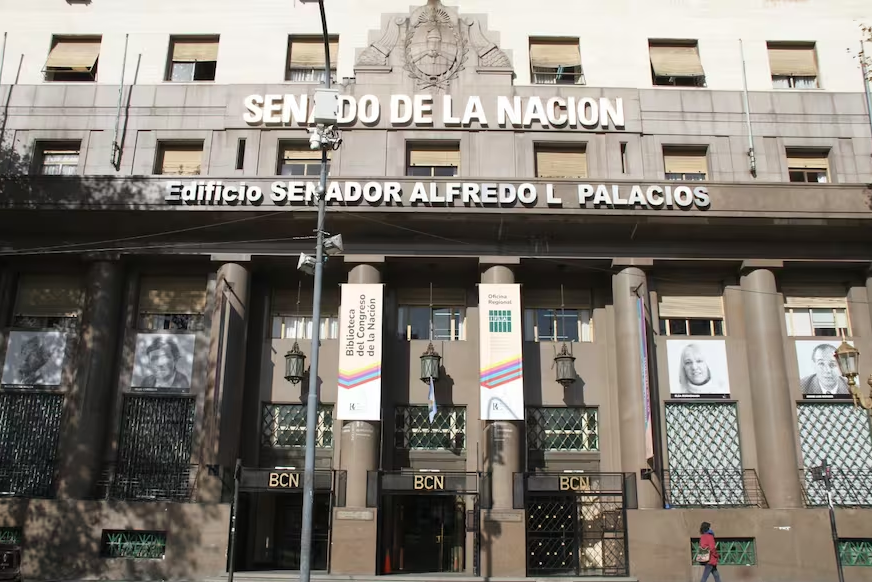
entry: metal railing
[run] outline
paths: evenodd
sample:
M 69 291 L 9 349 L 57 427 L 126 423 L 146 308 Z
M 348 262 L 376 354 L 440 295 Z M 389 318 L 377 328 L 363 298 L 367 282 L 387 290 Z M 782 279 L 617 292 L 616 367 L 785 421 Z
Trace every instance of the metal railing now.
M 104 467 L 97 488 L 97 499 L 136 501 L 162 501 L 187 502 L 193 500 L 199 465 L 171 465 L 119 467 L 113 464 Z
M 872 469 L 843 469 L 836 467 L 831 467 L 831 491 L 834 505 L 844 507 L 872 507 Z M 808 469 L 800 469 L 800 476 L 804 501 L 806 507 L 820 507 L 827 506 L 827 495 L 824 482 L 812 480 L 812 471 Z
M 663 471 L 663 482 L 664 500 L 667 505 L 673 507 L 754 507 L 767 508 L 768 504 L 755 469 L 676 469 Z

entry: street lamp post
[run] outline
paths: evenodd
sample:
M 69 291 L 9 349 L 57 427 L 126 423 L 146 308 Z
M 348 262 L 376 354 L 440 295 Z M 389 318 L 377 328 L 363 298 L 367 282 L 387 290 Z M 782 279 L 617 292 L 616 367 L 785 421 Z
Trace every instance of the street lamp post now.
M 320 179 L 317 198 L 316 254 L 314 264 L 313 310 L 311 353 L 311 366 L 308 381 L 306 436 L 303 494 L 303 510 L 301 530 L 300 582 L 309 582 L 311 571 L 311 545 L 314 497 L 314 481 L 317 411 L 318 398 L 317 389 L 320 340 L 320 315 L 323 269 L 324 255 L 324 227 L 326 208 L 325 194 L 327 185 L 328 149 L 333 144 L 327 139 L 320 139 L 321 157 Z M 317 0 L 319 6 L 325 55 L 325 73 L 324 82 L 327 89 L 331 87 L 330 49 L 326 17 L 323 0 Z M 307 3 L 313 0 L 300 0 Z

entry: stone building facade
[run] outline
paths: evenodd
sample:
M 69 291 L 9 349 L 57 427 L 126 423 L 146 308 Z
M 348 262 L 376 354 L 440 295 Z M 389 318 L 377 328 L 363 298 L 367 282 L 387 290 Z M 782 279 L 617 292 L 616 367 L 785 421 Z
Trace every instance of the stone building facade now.
M 836 566 L 823 488 L 810 474 L 825 458 L 833 468 L 836 515 L 847 580 L 872 580 L 872 436 L 869 413 L 855 406 L 830 354 L 844 338 L 860 351 L 860 390 L 872 369 L 872 230 L 872 121 L 848 40 L 866 15 L 856 3 L 743 1 L 729 8 L 705 2 L 614 3 L 600 12 L 595 28 L 586 10 L 564 1 L 565 20 L 484 3 L 328 7 L 331 53 L 342 104 L 341 147 L 331 152 L 326 230 L 343 236 L 344 250 L 325 264 L 318 387 L 313 567 L 336 574 L 457 573 L 502 577 L 613 576 L 656 582 L 698 576 L 692 557 L 700 522 L 709 520 L 720 538 L 724 576 L 758 580 L 834 580 Z M 0 538 L 21 543 L 27 577 L 197 578 L 219 575 L 229 567 L 231 510 L 237 515 L 234 563 L 237 570 L 297 570 L 308 378 L 285 379 L 286 354 L 296 345 L 311 359 L 312 278 L 297 269 L 300 253 L 312 253 L 319 154 L 309 149 L 308 115 L 325 59 L 316 9 L 287 2 L 152 4 L 145 13 L 132 1 L 111 6 L 70 1 L 65 5 L 0 3 L 0 14 L 11 16 L 0 59 L 0 134 L 3 206 L 0 212 L 0 385 Z M 362 311 L 382 358 L 357 360 L 354 325 Z M 432 386 L 421 378 L 421 356 L 431 348 L 442 358 Z M 558 383 L 554 359 L 566 348 L 578 377 Z M 629 10 L 646 24 L 620 28 Z

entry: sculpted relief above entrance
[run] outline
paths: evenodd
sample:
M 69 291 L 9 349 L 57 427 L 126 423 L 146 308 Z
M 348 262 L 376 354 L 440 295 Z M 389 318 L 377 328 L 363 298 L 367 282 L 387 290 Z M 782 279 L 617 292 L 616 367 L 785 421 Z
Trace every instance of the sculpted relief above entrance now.
M 400 64 L 415 81 L 417 88 L 446 91 L 449 85 L 467 65 L 471 64 L 479 69 L 511 69 L 511 64 L 506 54 L 492 41 L 488 39 L 479 20 L 474 18 L 461 18 L 454 9 L 443 5 L 440 0 L 428 0 L 426 5 L 415 10 L 409 16 L 390 19 L 380 38 L 362 51 L 356 62 L 356 67 L 387 67 Z

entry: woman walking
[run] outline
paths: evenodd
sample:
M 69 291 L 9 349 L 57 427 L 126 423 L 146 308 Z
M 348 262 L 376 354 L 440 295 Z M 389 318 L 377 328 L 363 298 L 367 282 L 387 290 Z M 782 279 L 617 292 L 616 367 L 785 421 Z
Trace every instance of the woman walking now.
M 701 536 L 699 544 L 699 552 L 696 557 L 696 562 L 704 566 L 704 570 L 702 575 L 701 582 L 706 582 L 710 574 L 713 574 L 715 582 L 721 582 L 717 568 L 719 556 L 717 551 L 714 533 L 711 528 L 711 524 L 707 522 L 703 522 L 700 527 L 700 532 Z

